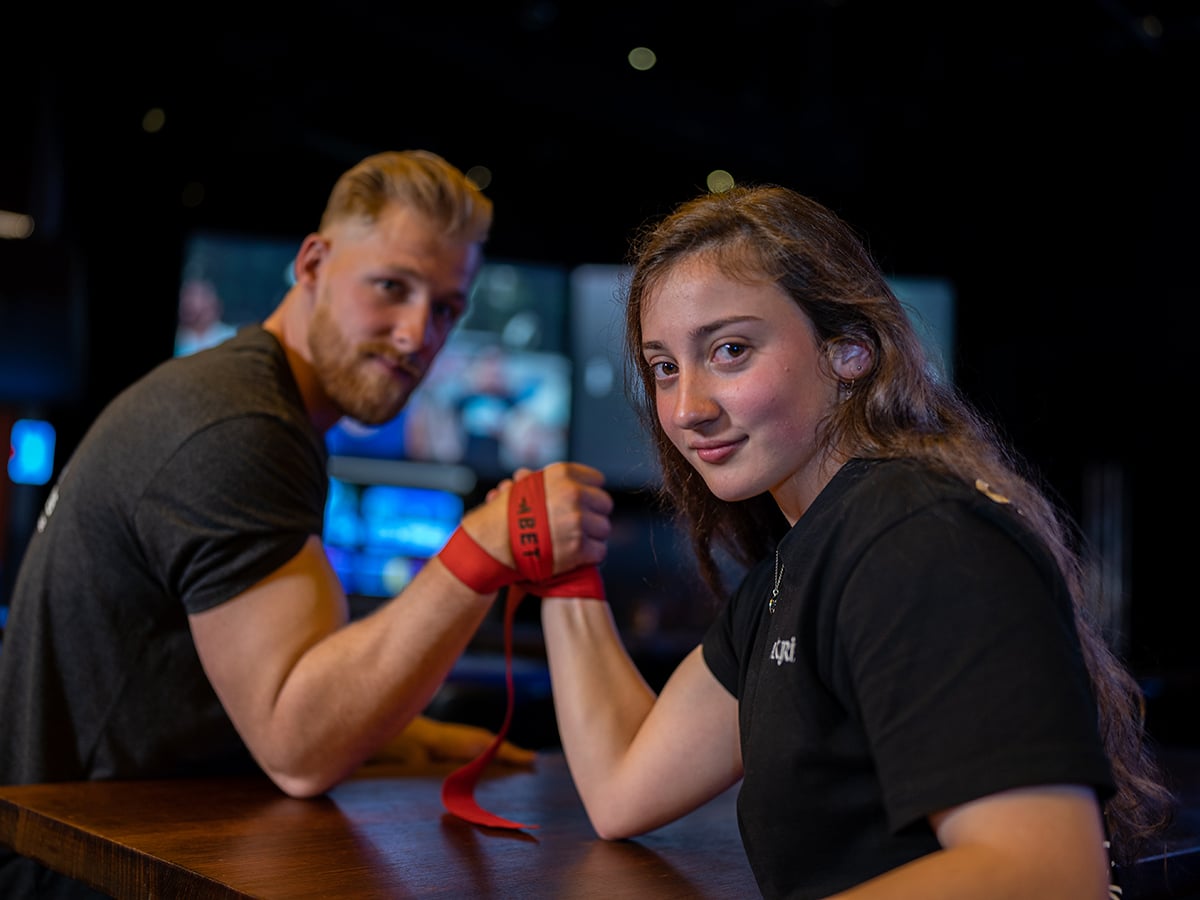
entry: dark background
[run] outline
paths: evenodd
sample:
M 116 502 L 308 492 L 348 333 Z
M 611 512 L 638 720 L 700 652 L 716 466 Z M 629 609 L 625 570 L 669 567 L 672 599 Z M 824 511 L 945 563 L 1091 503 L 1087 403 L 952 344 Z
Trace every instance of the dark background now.
M 497 211 L 491 254 L 568 263 L 621 261 L 633 229 L 704 187 L 707 172 L 722 167 L 740 181 L 777 181 L 821 199 L 859 228 L 887 272 L 948 276 L 958 289 L 956 380 L 1039 470 L 1101 548 L 1119 597 L 1123 648 L 1164 709 L 1196 708 L 1195 524 L 1190 516 L 1196 319 L 1197 91 L 1200 80 L 1200 15 L 1194 3 L 1109 1 L 985 4 L 741 0 L 732 4 L 602 3 L 383 4 L 374 0 L 268 13 L 218 3 L 126 14 L 5 11 L 2 34 L 5 87 L 0 96 L 0 209 L 33 212 L 40 226 L 30 242 L 0 241 L 0 353 L 36 372 L 0 399 L 13 415 L 37 411 L 60 424 L 60 462 L 104 401 L 171 352 L 182 239 L 199 225 L 289 236 L 313 229 L 335 176 L 370 151 L 416 147 L 433 149 L 463 168 L 485 165 Z M 649 72 L 634 72 L 625 59 L 635 45 L 653 48 L 659 61 Z M 166 112 L 162 130 L 145 132 L 142 117 L 153 107 Z

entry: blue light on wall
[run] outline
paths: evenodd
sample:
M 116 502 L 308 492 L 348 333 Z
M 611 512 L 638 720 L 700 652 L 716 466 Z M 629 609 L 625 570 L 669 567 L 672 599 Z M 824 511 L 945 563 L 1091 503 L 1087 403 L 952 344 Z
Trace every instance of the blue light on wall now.
M 42 485 L 48 483 L 53 470 L 56 431 L 49 422 L 29 419 L 19 419 L 14 422 L 11 431 L 11 442 L 8 465 L 9 478 L 15 483 L 21 484 Z

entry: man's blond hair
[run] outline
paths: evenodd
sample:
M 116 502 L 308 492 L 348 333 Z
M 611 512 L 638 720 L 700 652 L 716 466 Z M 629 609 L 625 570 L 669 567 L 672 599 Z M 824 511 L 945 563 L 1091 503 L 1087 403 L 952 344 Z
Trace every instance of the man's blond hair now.
M 398 205 L 413 208 L 442 230 L 443 235 L 454 239 L 483 244 L 487 240 L 493 216 L 493 203 L 457 168 L 435 153 L 423 150 L 384 151 L 367 157 L 343 174 L 334 185 L 320 222 L 322 232 L 337 223 L 352 219 L 373 224 L 387 206 Z

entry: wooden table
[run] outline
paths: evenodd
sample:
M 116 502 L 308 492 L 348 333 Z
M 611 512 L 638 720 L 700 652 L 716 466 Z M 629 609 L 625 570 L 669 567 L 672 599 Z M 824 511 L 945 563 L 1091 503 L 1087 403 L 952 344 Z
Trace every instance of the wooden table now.
M 317 800 L 287 798 L 265 777 L 0 786 L 0 843 L 119 898 L 415 898 L 434 897 L 473 898 L 759 898 L 736 827 L 733 789 L 682 820 L 631 841 L 609 842 L 595 838 L 560 753 L 543 752 L 533 769 L 490 767 L 475 795 L 490 812 L 539 827 L 519 832 L 477 827 L 445 813 L 440 800 L 441 781 L 453 765 L 426 767 L 419 771 L 370 767 Z

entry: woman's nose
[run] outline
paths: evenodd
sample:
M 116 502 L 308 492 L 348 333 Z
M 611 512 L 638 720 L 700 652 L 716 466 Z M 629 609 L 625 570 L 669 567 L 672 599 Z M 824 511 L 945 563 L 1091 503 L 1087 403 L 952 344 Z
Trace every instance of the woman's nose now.
M 676 425 L 681 428 L 692 429 L 717 417 L 719 413 L 720 408 L 703 374 L 691 375 L 681 373 L 678 379 L 673 415 Z

